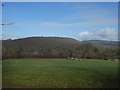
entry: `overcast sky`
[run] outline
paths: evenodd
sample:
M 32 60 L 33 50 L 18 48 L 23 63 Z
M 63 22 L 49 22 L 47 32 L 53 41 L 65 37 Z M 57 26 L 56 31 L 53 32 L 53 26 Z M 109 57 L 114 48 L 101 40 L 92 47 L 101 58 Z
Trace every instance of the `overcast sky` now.
M 106 2 L 100 3 L 88 2 L 82 3 L 84 2 L 74 2 L 68 3 L 70 2 L 55 2 L 57 3 L 52 2 L 48 3 L 39 2 L 15 2 L 17 3 L 9 2 L 10 3 L 6 2 L 2 3 L 6 6 L 3 7 L 3 23 L 17 22 L 15 24 L 6 26 L 3 26 L 3 39 L 14 38 L 26 37 L 35 36 L 49 36 L 70 37 L 81 40 L 117 40 L 118 22 L 118 7 L 117 2 L 111 2 L 113 3 L 108 2 L 104 3 Z

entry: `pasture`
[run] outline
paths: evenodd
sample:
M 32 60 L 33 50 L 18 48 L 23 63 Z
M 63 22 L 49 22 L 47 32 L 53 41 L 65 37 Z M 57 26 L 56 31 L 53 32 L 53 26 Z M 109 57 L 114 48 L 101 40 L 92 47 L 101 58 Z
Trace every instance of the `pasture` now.
M 11 59 L 7 60 L 4 60 L 2 63 L 3 69 L 3 73 L 2 77 L 3 81 L 3 87 L 10 87 L 15 88 L 13 87 L 39 88 L 114 88 L 118 87 L 118 62 L 116 61 L 95 60 L 94 59 L 78 61 L 79 60 L 75 60 L 57 59 Z

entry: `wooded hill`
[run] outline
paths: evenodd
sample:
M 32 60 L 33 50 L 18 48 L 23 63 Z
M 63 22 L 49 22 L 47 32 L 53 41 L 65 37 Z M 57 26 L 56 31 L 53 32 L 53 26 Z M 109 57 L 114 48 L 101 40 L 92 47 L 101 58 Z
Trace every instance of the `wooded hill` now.
M 102 41 L 98 40 L 80 41 L 76 40 L 72 38 L 58 37 L 27 37 L 29 38 L 24 38 L 12 40 L 3 40 L 2 43 L 2 57 L 3 59 L 12 58 L 46 58 L 65 58 L 69 57 L 82 58 L 93 58 L 110 59 L 114 59 L 118 58 L 118 46 L 119 46 L 117 41 Z

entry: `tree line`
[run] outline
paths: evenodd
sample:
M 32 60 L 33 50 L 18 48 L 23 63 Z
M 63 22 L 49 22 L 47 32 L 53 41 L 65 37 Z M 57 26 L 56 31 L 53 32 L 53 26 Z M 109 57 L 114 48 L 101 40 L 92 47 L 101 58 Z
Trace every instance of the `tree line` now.
M 62 47 L 46 48 L 40 48 L 40 47 L 36 49 L 29 49 L 31 48 L 27 49 L 23 47 L 25 46 L 19 45 L 15 48 L 8 48 L 3 46 L 2 51 L 2 59 L 5 60 L 3 59 L 16 58 L 65 58 L 70 57 L 84 59 L 102 59 L 106 60 L 111 59 L 117 59 L 118 57 L 118 49 L 117 45 L 116 47 L 109 46 L 105 47 L 98 47 L 90 43 L 86 43 L 78 45 L 75 47 L 71 48 L 67 48 L 63 46 Z

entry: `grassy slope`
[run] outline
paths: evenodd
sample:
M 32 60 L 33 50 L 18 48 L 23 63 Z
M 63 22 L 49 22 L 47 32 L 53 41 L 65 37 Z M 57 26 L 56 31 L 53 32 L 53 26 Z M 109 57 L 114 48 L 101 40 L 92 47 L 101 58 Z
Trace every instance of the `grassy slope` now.
M 7 60 L 3 61 L 3 86 L 8 87 L 43 87 L 41 88 L 48 87 L 63 87 L 67 88 L 72 87 L 88 88 L 99 87 L 117 87 L 117 83 L 118 79 L 117 75 L 118 73 L 118 62 L 112 61 L 103 61 L 92 60 L 76 61 L 60 59 L 15 59 L 11 60 Z

